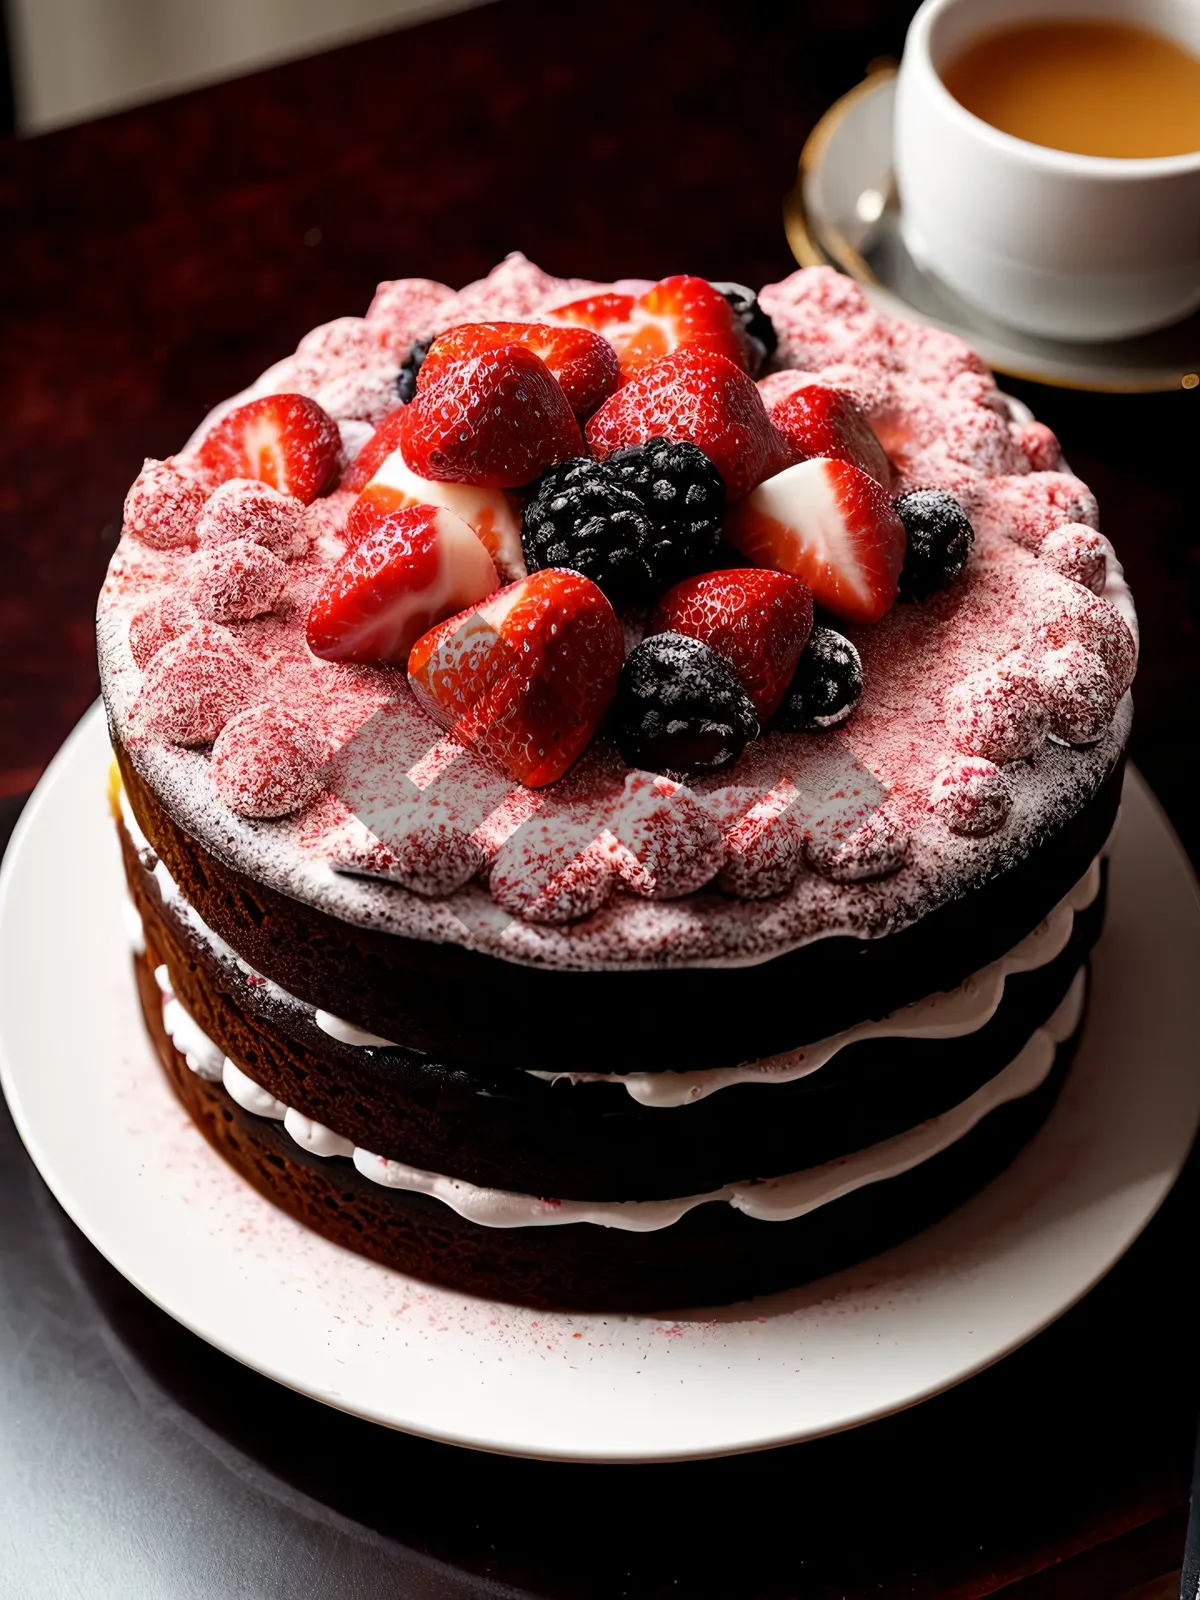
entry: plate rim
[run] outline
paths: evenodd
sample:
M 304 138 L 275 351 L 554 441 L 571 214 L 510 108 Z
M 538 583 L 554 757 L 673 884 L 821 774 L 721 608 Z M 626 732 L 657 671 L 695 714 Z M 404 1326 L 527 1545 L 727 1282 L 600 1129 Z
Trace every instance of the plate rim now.
M 471 1432 L 340 1399 L 337 1395 L 297 1379 L 295 1372 L 250 1354 L 211 1325 L 180 1311 L 122 1257 L 121 1245 L 105 1235 L 105 1228 L 84 1216 L 23 1104 L 19 1072 L 9 1060 L 4 1013 L 0 1010 L 0 1085 L 6 1094 L 18 1133 L 56 1200 L 105 1259 L 152 1302 L 199 1337 L 246 1366 L 309 1397 L 364 1419 L 427 1438 L 492 1453 L 565 1462 L 608 1463 L 665 1462 L 702 1459 L 771 1449 L 846 1430 L 921 1403 L 988 1368 L 1036 1336 L 1085 1297 L 1127 1251 L 1161 1207 L 1187 1157 L 1186 1146 L 1170 1172 L 1157 1170 L 1137 1221 L 1119 1230 L 1119 1242 L 1104 1245 L 1104 1262 L 1069 1295 L 981 1357 L 959 1358 L 951 1370 L 884 1405 L 867 1396 L 867 1403 L 815 1428 L 783 1423 L 773 1431 L 739 1439 L 716 1438 L 704 1449 L 691 1442 L 676 1449 L 639 1443 L 620 1450 L 574 1442 L 570 1450 Z M 73 763 L 93 760 L 85 746 L 96 738 L 104 715 L 98 703 L 86 713 L 51 763 L 22 814 L 0 871 L 0 943 L 2 947 L 17 866 L 34 847 L 42 813 L 55 786 L 74 777 Z M 1140 777 L 1133 773 L 1131 782 L 1139 789 L 1160 836 L 1155 847 L 1170 852 L 1172 874 L 1182 873 L 1189 889 L 1194 914 L 1200 903 L 1200 893 L 1189 863 L 1158 802 Z M 241 1186 L 252 1202 L 275 1210 L 228 1168 L 229 1183 Z M 601 1318 L 593 1314 L 577 1314 L 576 1320 L 654 1322 L 661 1319 Z M 344 1256 L 340 1248 L 313 1234 L 319 1248 Z

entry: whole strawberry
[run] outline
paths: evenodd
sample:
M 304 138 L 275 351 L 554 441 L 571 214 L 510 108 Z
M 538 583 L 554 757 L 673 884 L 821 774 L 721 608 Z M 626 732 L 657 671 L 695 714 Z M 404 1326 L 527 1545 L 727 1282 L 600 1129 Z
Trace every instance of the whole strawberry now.
M 655 437 L 692 442 L 718 467 L 730 498 L 735 500 L 793 459 L 789 448 L 771 423 L 755 383 L 737 365 L 720 355 L 686 347 L 646 367 L 605 402 L 587 426 L 587 438 L 593 454 L 602 459 L 625 447 L 642 444 Z
M 586 328 L 506 321 L 502 322 L 461 324 L 438 336 L 425 354 L 416 379 L 416 394 L 422 394 L 457 362 L 508 345 L 520 345 L 543 360 L 560 385 L 576 417 L 584 422 L 618 386 L 617 353 L 604 337 Z
M 793 675 L 812 628 L 814 601 L 806 585 L 788 574 L 764 569 L 743 568 L 708 573 L 680 582 L 664 596 L 654 614 L 648 632 L 654 634 L 671 632 L 700 640 L 730 665 L 750 698 L 761 722 L 765 723 L 777 707 Z
M 891 468 L 887 457 L 859 404 L 846 392 L 825 384 L 815 382 L 804 384 L 769 408 L 772 421 L 801 458 L 825 457 L 849 462 L 866 472 L 886 489 L 891 485 Z
M 421 477 L 493 488 L 515 487 L 531 482 L 550 466 L 584 454 L 582 436 L 564 392 L 543 360 L 520 345 L 506 345 L 449 365 L 441 376 L 404 409 L 399 427 L 400 447 L 407 465 Z
M 409 682 L 423 710 L 464 744 L 476 748 L 516 780 L 532 788 L 550 784 L 563 775 L 588 744 L 616 692 L 623 656 L 623 633 L 613 608 L 597 586 L 579 573 L 551 569 L 535 573 L 503 589 L 482 604 L 445 621 L 417 641 L 408 660 Z

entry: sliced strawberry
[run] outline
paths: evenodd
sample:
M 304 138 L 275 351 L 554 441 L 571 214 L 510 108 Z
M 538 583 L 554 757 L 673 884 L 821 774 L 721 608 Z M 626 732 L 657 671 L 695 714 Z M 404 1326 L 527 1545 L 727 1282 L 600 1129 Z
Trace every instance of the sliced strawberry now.
M 865 471 L 886 489 L 890 487 L 891 471 L 886 454 L 857 402 L 846 392 L 822 383 L 810 383 L 797 388 L 768 408 L 773 423 L 794 449 L 799 458 L 825 457 L 849 462 Z
M 798 579 L 782 572 L 756 568 L 715 571 L 682 581 L 663 596 L 652 618 L 649 633 L 677 632 L 703 642 L 734 669 L 763 723 L 773 714 L 790 682 L 812 628 L 813 602 L 811 591 Z
M 300 394 L 277 394 L 256 399 L 227 413 L 197 447 L 195 463 L 220 483 L 235 478 L 260 480 L 281 492 L 310 503 L 336 482 L 341 461 L 341 439 L 336 423 L 314 400 Z
M 399 449 L 387 456 L 351 508 L 346 523 L 346 539 L 353 544 L 385 516 L 414 505 L 444 506 L 467 523 L 492 557 L 502 582 L 510 582 L 526 575 L 521 542 L 521 512 L 513 497 L 502 490 L 421 478 L 407 466 Z
M 757 564 L 793 574 L 808 585 L 817 603 L 836 616 L 849 621 L 874 622 L 884 615 L 895 599 L 905 551 L 905 529 L 885 492 L 875 480 L 853 464 L 816 457 L 790 467 L 767 480 L 727 513 L 724 532 L 733 545 Z
M 622 379 L 627 380 L 649 364 L 679 349 L 697 349 L 723 356 L 745 371 L 750 369 L 750 348 L 743 329 L 727 299 L 704 278 L 686 275 L 678 275 L 661 280 L 635 301 L 630 314 L 630 331 L 616 339 Z
M 548 467 L 585 454 L 579 427 L 560 386 L 541 358 L 519 345 L 507 345 L 454 364 L 406 408 L 401 440 L 404 459 L 421 477 L 495 488 L 514 487 L 531 482 Z
M 607 598 L 592 581 L 574 572 L 546 568 L 500 591 L 480 606 L 443 622 L 415 644 L 408 662 L 409 683 L 424 710 L 463 743 L 476 748 L 521 783 L 536 788 L 559 779 L 587 746 L 615 694 L 624 654 L 622 628 Z
M 418 394 L 426 390 L 456 362 L 512 344 L 521 345 L 542 359 L 558 381 L 576 417 L 583 422 L 618 386 L 617 354 L 609 342 L 591 329 L 516 322 L 460 324 L 436 338 L 424 359 L 417 378 Z
M 416 506 L 383 517 L 332 571 L 312 604 L 306 624 L 309 649 L 323 660 L 404 662 L 414 642 L 440 619 L 489 595 L 499 583 L 491 558 L 466 523 L 444 507 Z
M 652 363 L 603 404 L 587 427 L 587 440 L 593 454 L 602 459 L 621 447 L 641 444 L 656 436 L 691 441 L 711 459 L 720 471 L 731 499 L 746 493 L 791 458 L 788 447 L 771 423 L 754 382 L 732 362 L 703 350 L 686 349 Z
M 407 406 L 401 405 L 385 416 L 355 458 L 344 470 L 338 487 L 344 490 L 361 491 L 371 480 L 383 464 L 399 446 Z
M 628 323 L 633 311 L 635 295 L 612 291 L 601 291 L 543 313 L 556 321 L 587 327 L 608 336 Z

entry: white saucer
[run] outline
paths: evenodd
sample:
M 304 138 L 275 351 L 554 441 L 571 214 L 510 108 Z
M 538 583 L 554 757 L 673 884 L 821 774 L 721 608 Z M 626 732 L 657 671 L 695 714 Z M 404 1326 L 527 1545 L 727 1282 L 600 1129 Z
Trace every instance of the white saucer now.
M 827 110 L 810 135 L 801 154 L 798 182 L 785 202 L 784 221 L 792 251 L 801 265 L 831 264 L 859 280 L 882 309 L 894 316 L 931 323 L 964 337 L 992 368 L 1012 376 L 1070 389 L 1134 392 L 1200 388 L 1200 312 L 1169 329 L 1133 339 L 1092 343 L 1048 340 L 1009 329 L 969 305 L 916 263 L 901 240 L 900 204 L 892 174 L 892 126 L 895 68 L 881 67 Z
M 211 1151 L 174 1099 L 142 1033 L 120 915 L 121 874 L 104 792 L 109 753 L 100 710 L 86 716 L 51 766 L 22 818 L 0 880 L 0 1076 L 23 1140 L 58 1200 L 96 1247 L 153 1301 L 219 1349 L 300 1392 L 369 1419 L 427 1436 L 496 1451 L 565 1460 L 662 1461 L 751 1450 L 829 1433 L 892 1412 L 956 1383 L 1017 1347 L 1077 1301 L 1122 1254 L 1153 1215 L 1182 1165 L 1200 1114 L 1199 910 L 1185 857 L 1139 778 L 1127 783 L 1124 827 L 1113 864 L 1110 926 L 1097 958 L 1087 1039 L 1051 1120 L 1004 1175 L 953 1217 L 885 1257 L 801 1291 L 683 1318 L 549 1314 L 487 1303 L 417 1283 L 340 1250 L 272 1208 Z

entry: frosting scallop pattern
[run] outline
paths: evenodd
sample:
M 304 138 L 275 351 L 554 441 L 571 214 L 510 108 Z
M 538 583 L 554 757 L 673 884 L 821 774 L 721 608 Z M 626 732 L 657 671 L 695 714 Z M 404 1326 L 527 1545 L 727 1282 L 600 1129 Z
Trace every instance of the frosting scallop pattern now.
M 260 1087 L 226 1056 L 217 1075 L 194 1064 L 194 1054 L 186 1054 L 187 1064 L 202 1077 L 221 1082 L 236 1103 L 250 1114 L 281 1122 L 292 1140 L 317 1156 L 347 1156 L 361 1175 L 380 1186 L 426 1195 L 441 1202 L 475 1225 L 502 1229 L 583 1223 L 630 1232 L 650 1232 L 669 1227 L 700 1205 L 725 1202 L 754 1220 L 774 1222 L 794 1220 L 861 1188 L 897 1176 L 925 1162 L 963 1138 L 994 1109 L 1034 1091 L 1050 1074 L 1057 1045 L 1073 1035 L 1082 1018 L 1086 992 L 1086 969 L 1080 968 L 1060 1006 L 1007 1067 L 955 1108 L 876 1145 L 813 1168 L 774 1179 L 737 1182 L 704 1194 L 656 1201 L 608 1201 L 556 1200 L 482 1187 L 376 1155 L 288 1107 Z M 171 1041 L 182 1051 L 178 1038 L 203 1041 L 210 1051 L 216 1051 L 164 985 L 161 967 L 156 973 L 163 995 L 165 1023 L 167 1007 L 176 1008 Z
M 416 704 L 399 670 L 318 660 L 304 647 L 304 620 L 313 597 L 346 547 L 347 489 L 293 510 L 288 539 L 264 564 L 283 586 L 273 611 L 218 622 L 183 616 L 194 536 L 210 495 L 192 473 L 196 441 L 231 406 L 282 390 L 312 396 L 351 434 L 376 419 L 380 376 L 417 332 L 407 319 L 537 318 L 578 295 L 580 287 L 515 256 L 463 292 L 408 279 L 385 286 L 368 316 L 332 322 L 211 416 L 171 464 L 147 464 L 100 599 L 99 644 L 106 705 L 128 757 L 187 833 L 222 860 L 280 892 L 349 922 L 418 940 L 453 943 L 515 962 L 572 970 L 759 963 L 823 936 L 885 937 L 1024 858 L 1089 801 L 1122 754 L 1132 712 L 1126 691 L 1136 653 L 1136 620 L 1118 560 L 1097 533 L 1095 498 L 1063 466 L 1053 434 L 1009 405 L 978 358 L 952 335 L 887 320 L 853 284 L 826 269 L 803 269 L 761 292 L 779 334 L 778 370 L 761 380 L 766 398 L 813 376 L 854 389 L 894 463 L 896 493 L 920 483 L 941 486 L 958 496 L 976 526 L 975 550 L 953 592 L 892 609 L 875 625 L 846 627 L 862 658 L 866 688 L 857 712 L 839 728 L 817 733 L 767 732 L 727 772 L 691 785 L 697 800 L 731 784 L 763 796 L 792 785 L 807 835 L 803 864 L 772 899 L 752 899 L 751 880 L 716 849 L 679 898 L 649 898 L 627 855 L 614 854 L 612 893 L 554 897 L 552 921 L 540 895 L 518 896 L 504 871 L 488 880 L 498 849 L 532 815 L 599 840 L 616 835 L 627 769 L 599 736 L 565 777 L 530 801 L 472 750 L 453 750 Z M 401 793 L 429 804 L 480 853 L 477 874 L 448 891 L 343 867 L 341 845 L 351 824 L 384 826 Z M 207 744 L 233 716 L 264 704 L 288 707 L 328 759 L 282 797 L 258 795 L 255 772 L 217 777 Z M 1003 767 L 989 806 L 972 796 L 930 808 L 935 781 L 964 756 Z M 868 876 L 846 862 L 840 840 L 867 834 L 882 811 L 899 847 Z M 243 790 L 260 812 L 295 803 L 288 815 L 241 815 Z M 218 676 L 224 697 L 215 703 L 206 674 Z
M 884 1037 L 942 1039 L 960 1037 L 983 1029 L 999 1006 L 1008 976 L 1045 967 L 1062 952 L 1070 938 L 1076 914 L 1092 904 L 1100 892 L 1103 862 L 1115 839 L 1119 820 L 1105 846 L 1080 880 L 1038 926 L 1012 950 L 969 977 L 956 989 L 932 994 L 878 1020 L 864 1022 L 812 1044 L 728 1068 L 622 1074 L 555 1072 L 527 1068 L 528 1075 L 554 1085 L 610 1084 L 621 1087 L 637 1102 L 650 1107 L 673 1108 L 695 1103 L 720 1090 L 740 1084 L 770 1085 L 792 1082 L 822 1068 L 842 1050 L 861 1040 Z M 396 1048 L 397 1044 L 332 1013 L 314 1008 L 255 972 L 200 920 L 159 862 L 154 872 L 163 899 L 220 958 L 233 963 L 281 1002 L 311 1015 L 316 1026 L 338 1042 L 360 1048 Z M 137 914 L 126 924 L 132 941 L 144 938 Z

